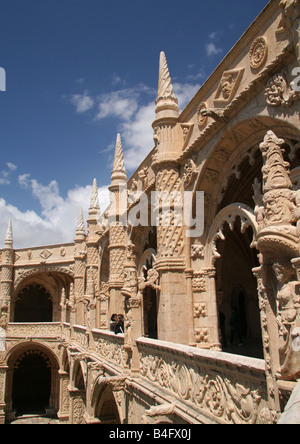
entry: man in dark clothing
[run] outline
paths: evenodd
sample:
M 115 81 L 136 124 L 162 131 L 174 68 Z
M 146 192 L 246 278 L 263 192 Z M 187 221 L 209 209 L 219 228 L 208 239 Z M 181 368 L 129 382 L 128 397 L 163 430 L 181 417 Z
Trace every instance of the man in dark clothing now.
M 111 317 L 110 326 L 110 331 L 114 333 L 115 333 L 116 326 L 117 322 L 117 314 L 113 314 Z

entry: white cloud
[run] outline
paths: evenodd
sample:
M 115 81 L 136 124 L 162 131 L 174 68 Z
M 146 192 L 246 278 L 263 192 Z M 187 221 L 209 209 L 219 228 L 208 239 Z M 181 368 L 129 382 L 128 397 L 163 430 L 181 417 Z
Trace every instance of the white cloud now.
M 216 41 L 219 40 L 221 33 L 220 31 L 213 31 L 209 36 L 210 40 L 211 40 L 206 46 L 206 52 L 209 57 L 212 56 L 220 54 L 223 50 L 222 48 L 218 48 L 216 44 Z
M 181 109 L 184 109 L 186 106 L 195 95 L 197 93 L 201 86 L 200 84 L 182 83 L 174 83 L 173 87 L 174 89 L 175 94 L 177 97 L 179 101 L 179 105 Z
M 62 197 L 59 191 L 58 183 L 54 180 L 47 185 L 40 184 L 37 180 L 31 179 L 29 174 L 19 175 L 19 183 L 33 195 L 39 201 L 41 208 L 41 214 L 39 215 L 34 211 L 28 211 L 22 212 L 18 208 L 7 203 L 4 199 L 0 199 L 0 233 L 3 233 L 2 240 L 3 243 L 9 219 L 13 220 L 14 244 L 15 248 L 32 247 L 42 245 L 58 244 L 62 243 L 73 242 L 75 235 L 75 231 L 79 208 L 82 207 L 86 218 L 88 214 L 88 209 L 92 192 L 92 185 L 88 185 L 84 187 L 79 187 L 69 190 L 66 197 Z M 99 199 L 102 212 L 109 206 L 109 196 L 108 187 L 104 187 L 99 188 Z
M 127 170 L 135 170 L 154 147 L 152 123 L 155 119 L 155 104 L 152 102 L 147 105 L 140 107 L 132 120 L 131 120 L 122 124 L 122 138 L 128 148 L 125 151 L 125 162 Z
M 208 56 L 211 56 L 216 55 L 222 52 L 222 49 L 216 47 L 215 43 L 211 42 L 210 43 L 206 45 L 206 51 Z
M 83 93 L 85 94 L 75 94 L 71 96 L 70 100 L 71 104 L 75 106 L 77 114 L 78 113 L 83 113 L 93 108 L 94 104 L 94 99 L 87 94 L 87 92 Z
M 0 174 L 0 185 L 8 185 L 10 184 L 10 180 L 8 179 L 11 174 L 16 171 L 18 167 L 12 163 L 10 162 L 8 162 L 6 163 L 7 169 L 1 171 Z
M 98 112 L 94 120 L 100 120 L 109 117 L 116 117 L 127 121 L 131 119 L 136 112 L 138 108 L 138 95 L 136 91 L 132 89 L 124 89 L 122 90 L 114 91 L 110 93 L 102 95 L 99 99 Z

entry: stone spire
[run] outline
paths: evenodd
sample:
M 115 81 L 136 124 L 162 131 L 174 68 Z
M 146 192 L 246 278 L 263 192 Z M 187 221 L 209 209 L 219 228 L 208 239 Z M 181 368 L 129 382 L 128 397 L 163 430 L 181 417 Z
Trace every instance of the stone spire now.
M 156 103 L 156 110 L 157 118 L 164 117 L 178 117 L 179 113 L 178 100 L 174 94 L 172 82 L 167 63 L 166 57 L 163 51 L 160 54 L 159 70 L 158 93 Z
M 77 224 L 76 229 L 76 240 L 83 240 L 85 236 L 85 226 L 84 221 L 83 212 L 82 208 L 80 208 L 78 216 Z
M 12 221 L 10 220 L 8 225 L 7 234 L 6 232 L 5 247 L 7 249 L 12 249 L 13 247 L 13 236 L 12 225 Z
M 154 139 L 156 151 L 154 166 L 155 168 L 164 162 L 177 160 L 182 150 L 182 144 L 177 142 L 182 136 L 182 130 L 178 123 L 179 113 L 178 100 L 175 96 L 166 58 L 165 53 L 161 52 L 160 57 L 159 70 L 158 93 L 156 103 L 156 118 L 152 125 L 154 132 Z
M 112 173 L 111 176 L 111 187 L 113 187 L 123 185 L 127 183 L 127 175 L 125 167 L 124 157 L 122 144 L 121 139 L 121 135 L 117 133 L 117 137 L 115 151 L 115 155 Z
M 93 186 L 91 200 L 89 210 L 89 216 L 99 216 L 100 210 L 99 199 L 98 192 L 98 188 L 97 181 L 95 178 L 93 181 Z

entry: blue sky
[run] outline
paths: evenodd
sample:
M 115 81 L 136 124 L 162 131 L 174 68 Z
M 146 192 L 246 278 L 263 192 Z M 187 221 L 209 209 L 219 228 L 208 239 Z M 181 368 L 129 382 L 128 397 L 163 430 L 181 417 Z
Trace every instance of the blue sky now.
M 8 219 L 13 219 L 15 248 L 73 241 L 77 215 L 80 205 L 87 211 L 93 178 L 97 177 L 101 205 L 103 212 L 108 201 L 107 187 L 109 183 L 116 133 L 121 132 L 128 177 L 153 147 L 151 123 L 154 119 L 154 102 L 156 97 L 160 51 L 165 51 L 175 90 L 182 109 L 266 5 L 268 0 L 226 1 L 189 0 L 184 2 L 177 0 L 131 0 L 126 2 L 119 0 L 1 0 L 0 33 L 0 66 L 6 70 L 7 90 L 0 93 L 0 144 L 1 148 L 0 169 L 0 247 L 4 240 Z

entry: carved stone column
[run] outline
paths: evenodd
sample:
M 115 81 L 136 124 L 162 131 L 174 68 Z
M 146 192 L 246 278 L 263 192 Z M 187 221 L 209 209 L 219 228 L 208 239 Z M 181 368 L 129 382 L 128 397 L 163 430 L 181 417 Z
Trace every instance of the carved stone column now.
M 60 386 L 60 390 L 59 399 L 60 397 L 59 406 L 60 406 L 59 411 L 57 415 L 60 421 L 60 423 L 64 423 L 68 424 L 69 422 L 70 401 L 70 397 L 68 388 L 69 384 L 69 374 L 66 372 L 62 370 L 59 371 Z
M 84 221 L 82 209 L 80 209 L 76 230 L 75 246 L 74 257 L 75 262 L 74 265 L 74 285 L 72 288 L 72 301 L 70 300 L 71 305 L 70 308 L 71 309 L 70 322 L 71 325 L 79 324 L 83 325 L 84 321 L 84 314 L 82 308 L 82 304 L 78 302 L 83 298 L 84 292 L 84 262 L 86 254 L 86 249 L 85 238 L 86 238 Z
M 217 311 L 218 304 L 217 304 L 215 280 L 216 270 L 215 268 L 204 268 L 197 270 L 193 270 L 192 288 L 193 292 L 193 306 L 194 328 L 194 344 L 200 348 L 204 348 L 217 350 L 221 350 L 219 334 L 219 319 Z
M 114 164 L 111 176 L 111 184 L 109 188 L 111 197 L 111 204 L 108 217 L 109 225 L 109 265 L 110 309 L 111 314 L 124 314 L 124 301 L 121 292 L 124 282 L 124 263 L 126 259 L 126 237 L 127 215 L 127 176 L 125 168 L 123 152 L 120 133 L 118 134 L 116 144 Z
M 122 289 L 122 294 L 124 298 L 125 312 L 125 349 L 128 355 L 128 363 L 131 359 L 131 371 L 134 373 L 139 373 L 139 354 L 136 343 L 136 339 L 142 336 L 142 322 L 141 297 L 138 291 L 138 281 L 136 263 L 136 257 L 134 253 L 134 245 L 128 240 L 126 251 L 127 258 L 124 267 L 124 285 Z
M 5 400 L 6 380 L 6 376 L 8 368 L 4 363 L 0 363 L 0 424 L 5 424 L 5 411 L 6 405 Z
M 186 301 L 186 281 L 185 276 L 186 264 L 184 252 L 185 238 L 182 214 L 183 208 L 183 186 L 179 170 L 180 166 L 177 161 L 180 154 L 180 145 L 182 130 L 178 122 L 179 111 L 178 106 L 178 101 L 174 93 L 165 55 L 162 51 L 160 58 L 158 94 L 156 104 L 156 119 L 153 124 L 156 147 L 156 154 L 153 165 L 156 175 L 156 200 L 152 204 L 156 215 L 158 215 L 156 222 L 157 228 L 157 259 L 154 267 L 160 276 L 159 282 L 160 288 L 158 320 L 158 333 L 159 339 L 173 342 L 190 344 L 190 335 L 189 328 L 182 329 L 182 325 L 188 326 L 193 322 L 189 317 L 191 301 Z
M 300 326 L 300 309 L 299 282 L 291 262 L 299 256 L 299 238 L 296 225 L 299 219 L 297 206 L 298 192 L 293 191 L 290 178 L 289 163 L 285 162 L 283 155 L 284 140 L 278 139 L 273 132 L 269 131 L 260 147 L 264 161 L 262 171 L 263 175 L 262 198 L 260 202 L 256 199 L 256 213 L 259 229 L 256 239 L 256 245 L 261 254 L 261 268 L 254 271 L 258 281 L 265 355 L 266 357 L 270 402 L 274 411 L 280 412 L 279 403 L 280 387 L 284 386 L 283 381 L 296 381 L 300 375 L 300 352 L 297 348 L 293 348 L 294 333 Z M 258 193 L 258 180 L 255 185 L 257 199 Z
M 278 328 L 276 320 L 276 296 L 272 288 L 271 281 L 271 267 L 266 265 L 253 269 L 253 275 L 257 278 L 259 303 L 260 311 L 264 356 L 266 364 L 266 376 L 268 391 L 268 399 L 274 422 L 277 420 L 281 412 L 279 390 L 276 378 L 276 375 L 280 368 L 279 356 L 278 351 L 279 347 L 278 340 Z
M 283 25 L 286 29 L 291 35 L 294 43 L 296 55 L 298 62 L 298 66 L 300 66 L 300 0 L 284 0 L 279 4 L 283 10 Z
M 11 303 L 12 299 L 13 277 L 14 252 L 13 247 L 13 241 L 12 224 L 10 220 L 6 236 L 5 244 L 2 255 L 1 278 L 1 285 L 0 308 L 0 327 L 6 329 L 11 316 L 10 311 Z

